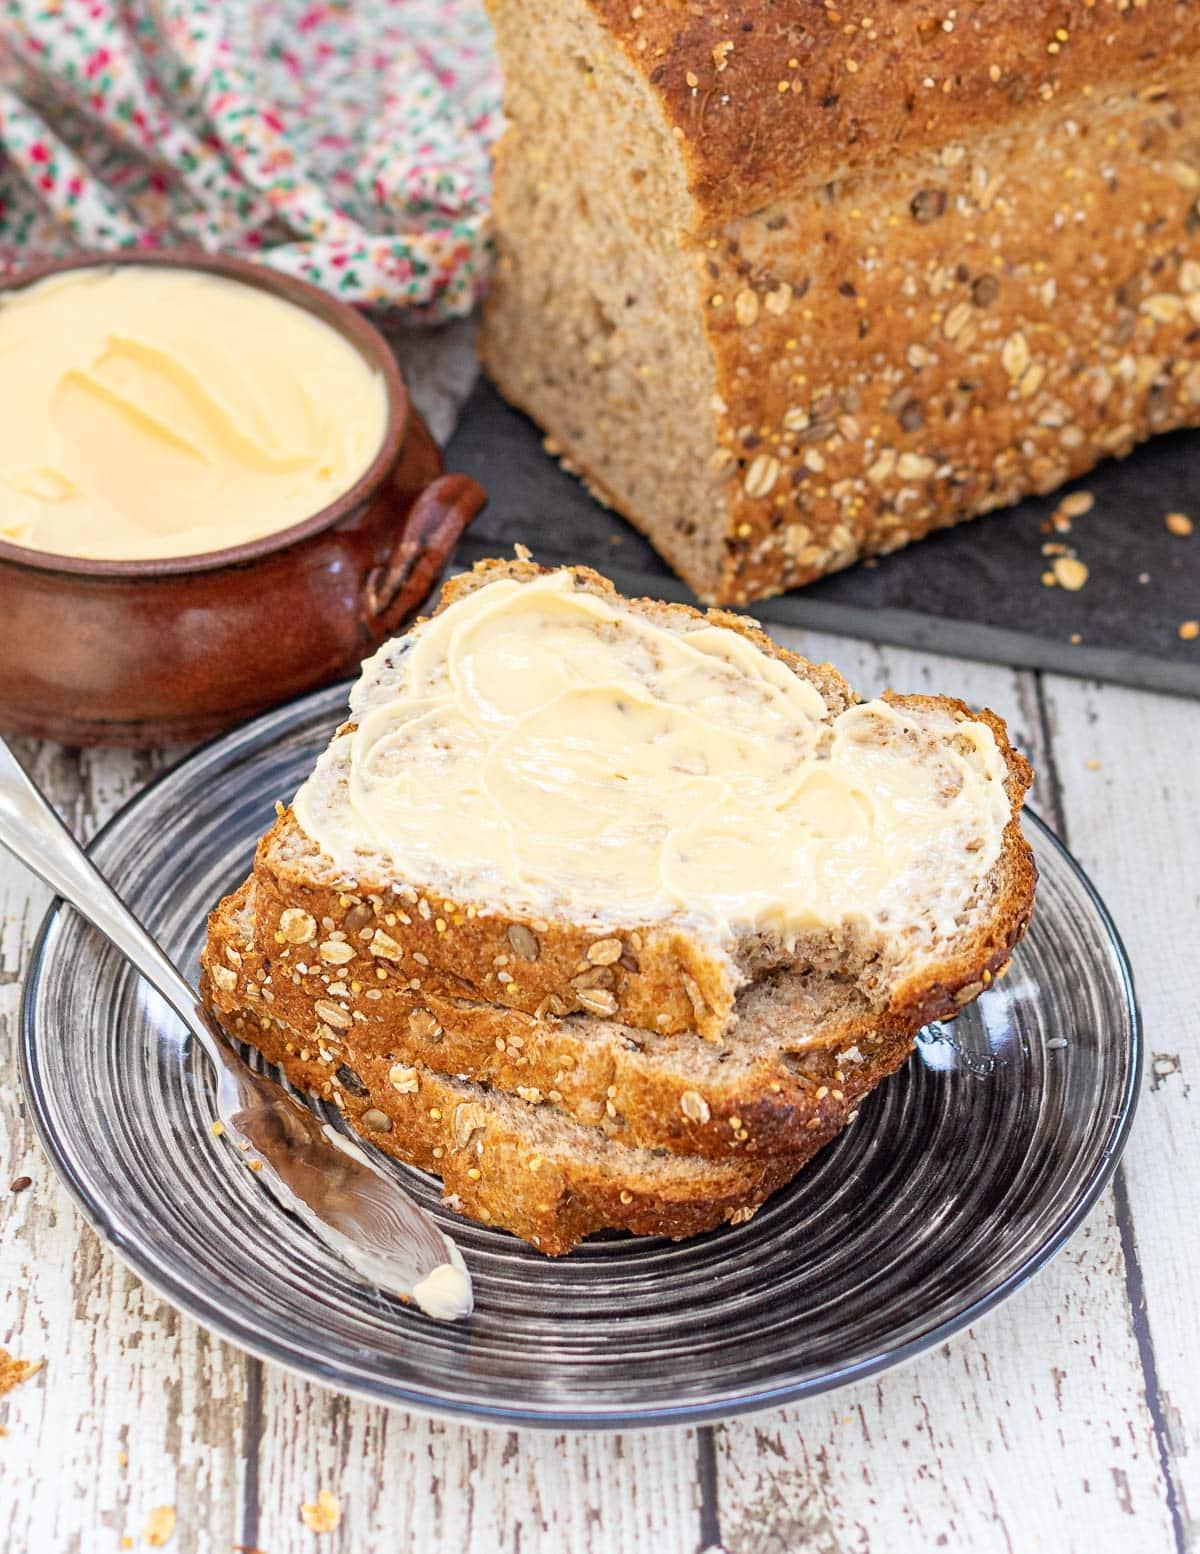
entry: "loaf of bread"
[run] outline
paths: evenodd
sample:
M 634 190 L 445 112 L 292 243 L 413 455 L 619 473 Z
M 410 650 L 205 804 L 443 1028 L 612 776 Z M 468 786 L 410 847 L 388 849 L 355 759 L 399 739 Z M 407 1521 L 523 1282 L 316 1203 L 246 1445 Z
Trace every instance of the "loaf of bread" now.
M 544 570 L 521 560 L 483 563 L 446 586 L 438 611 L 369 660 L 351 697 L 351 715 L 258 849 L 251 877 L 214 912 L 202 961 L 204 999 L 220 1020 L 401 1159 L 441 1174 L 459 1207 L 555 1253 L 602 1226 L 681 1236 L 746 1216 L 853 1116 L 862 1097 L 903 1062 L 924 1022 L 954 1015 L 1001 974 L 1030 917 L 1035 874 L 1018 816 L 1031 773 L 997 717 L 945 698 L 892 696 L 862 704 L 836 672 L 783 651 L 740 617 L 624 598 L 587 568 Z
M 483 363 L 503 393 L 538 422 L 569 466 L 643 531 L 704 600 L 757 600 L 1071 478 L 1155 432 L 1200 422 L 1200 8 L 1164 0 L 968 0 L 942 11 L 908 0 L 751 0 L 736 6 L 716 0 L 489 0 L 504 68 L 508 126 L 496 157 L 497 272 L 480 339 Z

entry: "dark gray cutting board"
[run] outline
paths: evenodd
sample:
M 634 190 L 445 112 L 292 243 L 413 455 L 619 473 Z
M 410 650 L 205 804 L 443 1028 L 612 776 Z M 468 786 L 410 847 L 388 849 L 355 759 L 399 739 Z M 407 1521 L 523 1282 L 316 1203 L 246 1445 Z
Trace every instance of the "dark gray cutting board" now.
M 1002 663 L 1098 678 L 1145 688 L 1200 696 L 1200 640 L 1185 642 L 1177 635 L 1180 622 L 1200 618 L 1200 431 L 1156 438 L 1122 462 L 1109 461 L 1077 484 L 1095 496 L 1095 507 L 1066 536 L 1041 532 L 1062 496 L 1035 499 L 943 532 L 868 566 L 860 565 L 796 592 L 752 606 L 757 618 Z M 693 597 L 638 532 L 598 503 L 544 451 L 537 428 L 480 379 L 447 448 L 447 468 L 473 475 L 487 488 L 490 502 L 458 549 L 461 560 L 508 552 L 516 541 L 528 545 L 538 561 L 586 563 L 608 575 L 623 589 L 690 601 Z M 1090 570 L 1086 587 L 1075 593 L 1043 586 L 1040 577 L 1050 564 L 1040 551 L 1046 540 L 1069 543 Z M 1197 531 L 1188 539 L 1171 535 L 1162 521 L 1169 510 L 1190 514 Z

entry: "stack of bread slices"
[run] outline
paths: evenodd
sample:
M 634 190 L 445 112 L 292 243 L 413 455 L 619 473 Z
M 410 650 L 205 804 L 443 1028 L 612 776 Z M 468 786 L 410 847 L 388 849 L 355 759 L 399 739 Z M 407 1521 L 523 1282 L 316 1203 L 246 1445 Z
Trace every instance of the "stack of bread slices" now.
M 1031 773 L 997 717 L 945 698 L 891 696 L 862 704 L 835 671 L 788 654 L 739 616 L 625 598 L 588 569 L 543 570 L 524 560 L 485 563 L 446 584 L 439 610 L 369 660 L 351 698 L 351 716 L 259 846 L 250 878 L 212 913 L 203 960 L 203 996 L 231 1035 L 258 1048 L 299 1087 L 336 1106 L 373 1145 L 441 1178 L 453 1207 L 557 1255 L 603 1227 L 677 1238 L 744 1221 L 852 1118 L 866 1093 L 904 1062 L 925 1022 L 954 1015 L 1002 973 L 1030 915 L 1036 872 L 1018 818 Z

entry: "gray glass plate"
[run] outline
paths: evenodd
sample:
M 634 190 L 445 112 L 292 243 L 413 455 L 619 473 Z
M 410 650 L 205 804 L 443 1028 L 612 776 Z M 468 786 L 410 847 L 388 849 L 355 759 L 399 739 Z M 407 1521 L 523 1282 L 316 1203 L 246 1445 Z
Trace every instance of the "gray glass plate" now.
M 856 1121 L 748 1224 L 680 1243 L 615 1235 L 591 1240 L 564 1259 L 547 1260 L 505 1233 L 468 1222 L 442 1208 L 433 1179 L 386 1161 L 460 1241 L 475 1280 L 478 1311 L 468 1325 L 439 1325 L 369 1288 L 283 1212 L 207 1130 L 212 1114 L 210 1077 L 161 1003 L 72 911 L 56 904 L 43 927 L 24 996 L 22 1056 L 26 1094 L 46 1151 L 91 1223 L 147 1282 L 210 1328 L 250 1350 L 338 1388 L 425 1411 L 509 1423 L 592 1428 L 705 1419 L 781 1402 L 865 1376 L 945 1339 L 1017 1288 L 1063 1244 L 1110 1177 L 1132 1120 L 1142 1050 L 1129 968 L 1109 917 L 1077 865 L 1040 821 L 1029 819 L 1042 880 L 1032 927 L 1006 979 L 948 1029 L 930 1028 L 907 1067 L 867 1100 Z M 93 844 L 95 860 L 171 954 L 194 975 L 207 910 L 243 877 L 276 799 L 289 798 L 343 712 L 346 689 L 335 687 L 253 722 L 195 753 L 124 809 Z

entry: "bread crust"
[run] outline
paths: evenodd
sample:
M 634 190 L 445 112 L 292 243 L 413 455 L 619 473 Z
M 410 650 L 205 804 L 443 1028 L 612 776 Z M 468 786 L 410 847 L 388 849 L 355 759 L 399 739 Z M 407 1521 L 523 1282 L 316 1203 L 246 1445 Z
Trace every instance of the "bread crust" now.
M 417 1089 L 400 1095 L 388 1080 L 388 1059 L 361 1052 L 333 1073 L 303 1038 L 271 1014 L 244 1008 L 213 1010 L 235 1040 L 248 1042 L 283 1070 L 290 1082 L 319 1098 L 332 1099 L 366 1140 L 406 1163 L 440 1176 L 455 1207 L 468 1217 L 509 1230 L 548 1255 L 560 1256 L 597 1229 L 621 1229 L 678 1239 L 702 1233 L 728 1221 L 743 1222 L 839 1130 L 840 1124 L 815 1128 L 798 1154 L 709 1162 L 701 1173 L 683 1169 L 688 1158 L 665 1152 L 647 1158 L 648 1152 L 610 1146 L 599 1161 L 591 1144 L 578 1148 L 573 1124 L 561 1147 L 539 1145 L 523 1125 L 489 1108 L 487 1096 L 434 1071 L 418 1068 Z M 479 1126 L 470 1129 L 462 1119 L 465 1106 Z
M 748 0 L 736 6 L 716 0 L 660 0 L 635 7 L 622 0 L 588 0 L 588 7 L 656 96 L 679 142 L 703 227 L 756 209 L 797 188 L 845 176 L 881 156 L 892 157 L 982 133 L 1101 84 L 1149 82 L 1155 70 L 1200 50 L 1200 15 L 1194 6 L 1166 2 L 1132 7 L 1123 0 L 959 0 L 948 26 L 939 15 L 905 0 L 861 0 L 831 8 L 803 0 Z M 494 13 L 515 0 L 488 0 Z
M 550 1103 L 620 1144 L 720 1159 L 797 1153 L 807 1148 L 813 1130 L 838 1129 L 883 1072 L 878 1054 L 883 1049 L 902 1062 L 922 1025 L 959 1014 L 964 1002 L 953 985 L 968 973 L 979 989 L 1007 964 L 1007 938 L 987 946 L 988 968 L 970 956 L 946 983 L 923 984 L 913 999 L 877 1013 L 859 1003 L 826 1020 L 818 1030 L 781 1028 L 778 1049 L 729 1075 L 721 1067 L 686 1063 L 686 1037 L 674 1041 L 615 1022 L 582 1016 L 537 1018 L 500 1006 L 408 990 L 391 983 L 370 1000 L 368 988 L 344 1001 L 354 1023 L 348 1033 L 334 1030 L 313 1012 L 328 991 L 316 973 L 301 975 L 293 969 L 291 947 L 255 942 L 250 880 L 213 912 L 202 960 L 210 1005 L 223 1016 L 255 1007 L 284 1022 L 311 1046 L 330 1052 L 329 1063 L 363 1054 L 386 1060 L 390 1068 L 431 1067 L 519 1096 L 532 1104 Z M 735 1023 L 718 1050 L 736 1057 L 740 1026 Z M 665 1068 L 659 1052 L 667 1042 L 674 1048 L 675 1066 Z

